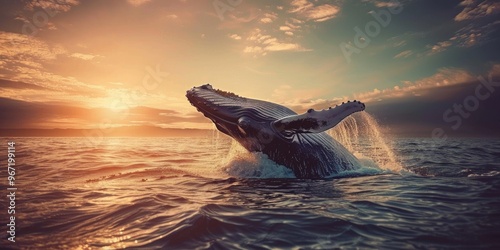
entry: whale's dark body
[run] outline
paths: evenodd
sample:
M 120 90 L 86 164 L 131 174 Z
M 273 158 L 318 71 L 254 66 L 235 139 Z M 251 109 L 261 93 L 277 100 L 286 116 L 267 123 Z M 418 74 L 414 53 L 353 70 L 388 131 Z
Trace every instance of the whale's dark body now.
M 320 111 L 309 110 L 307 113 L 300 115 L 281 105 L 264 101 L 240 97 L 232 93 L 216 90 L 207 84 L 188 90 L 186 96 L 193 106 L 214 122 L 218 130 L 232 137 L 248 150 L 252 152 L 262 152 L 275 162 L 292 169 L 297 178 L 323 178 L 347 170 L 353 170 L 360 167 L 358 160 L 343 146 L 324 131 L 334 126 L 343 119 L 354 112 L 364 110 L 364 104 L 357 102 L 349 102 L 332 109 Z

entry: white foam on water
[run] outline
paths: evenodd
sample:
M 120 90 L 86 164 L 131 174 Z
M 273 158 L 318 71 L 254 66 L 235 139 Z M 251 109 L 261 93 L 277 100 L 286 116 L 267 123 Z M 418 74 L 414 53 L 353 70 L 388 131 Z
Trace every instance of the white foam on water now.
M 352 153 L 357 157 L 365 168 L 378 168 L 395 172 L 399 172 L 403 169 L 387 138 L 388 136 L 382 133 L 380 126 L 374 118 L 366 112 L 361 112 L 350 116 L 345 119 L 335 127 L 328 131 L 329 134 L 347 148 Z
M 296 178 L 292 170 L 284 166 L 280 165 L 269 159 L 267 155 L 259 152 L 249 152 L 237 142 L 233 140 L 232 144 L 226 157 L 221 161 L 220 168 L 222 171 L 233 177 L 248 178 Z
M 468 177 L 489 177 L 496 176 L 500 175 L 500 171 L 491 171 L 486 173 L 480 174 L 469 174 Z
M 381 174 L 393 172 L 393 171 L 386 169 L 380 167 L 378 163 L 374 161 L 375 160 L 362 154 L 358 152 L 354 152 L 355 157 L 358 159 L 362 166 L 359 168 L 354 170 L 350 170 L 344 171 L 334 174 L 332 174 L 326 177 L 327 178 L 351 177 L 376 175 Z

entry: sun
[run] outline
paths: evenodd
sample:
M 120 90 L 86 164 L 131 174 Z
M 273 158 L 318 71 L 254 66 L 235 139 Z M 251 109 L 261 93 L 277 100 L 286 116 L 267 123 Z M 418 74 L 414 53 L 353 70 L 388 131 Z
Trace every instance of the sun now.
M 122 89 L 116 90 L 118 89 L 107 90 L 107 97 L 102 101 L 101 106 L 102 107 L 107 109 L 115 113 L 121 113 L 126 112 L 131 108 L 136 106 L 136 104 L 133 100 L 135 99 L 131 98 L 130 99 L 131 94 L 127 91 Z

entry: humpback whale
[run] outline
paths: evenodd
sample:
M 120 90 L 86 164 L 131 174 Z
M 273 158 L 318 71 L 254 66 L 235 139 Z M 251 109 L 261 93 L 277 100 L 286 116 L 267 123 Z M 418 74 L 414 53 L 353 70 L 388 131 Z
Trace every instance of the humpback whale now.
M 365 104 L 355 100 L 343 103 L 335 107 L 319 111 L 311 109 L 300 115 L 288 108 L 281 105 L 265 101 L 241 97 L 233 93 L 215 89 L 210 84 L 206 84 L 201 86 L 192 88 L 187 91 L 186 96 L 189 101 L 196 109 L 213 122 L 218 130 L 234 139 L 250 152 L 261 152 L 267 155 L 271 160 L 292 170 L 297 178 L 305 178 L 309 179 L 324 178 L 348 170 L 354 170 L 362 166 L 357 158 L 353 155 L 343 146 L 324 131 L 334 127 L 345 118 L 355 112 L 365 110 Z

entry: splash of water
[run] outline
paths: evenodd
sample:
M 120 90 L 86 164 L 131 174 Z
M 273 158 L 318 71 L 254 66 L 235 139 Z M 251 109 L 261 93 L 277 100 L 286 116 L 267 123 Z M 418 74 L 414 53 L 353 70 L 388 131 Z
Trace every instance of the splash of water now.
M 365 164 L 372 167 L 374 165 L 380 168 L 396 172 L 402 171 L 401 165 L 389 142 L 381 131 L 381 128 L 375 119 L 366 112 L 361 112 L 348 117 L 334 128 L 328 131 L 330 135 L 342 144 L 359 159 Z
M 232 176 L 247 178 L 296 178 L 292 170 L 284 166 L 280 165 L 269 159 L 267 155 L 260 152 L 249 152 L 237 142 L 233 140 L 227 155 L 221 162 L 222 171 L 223 171 Z
M 402 170 L 401 165 L 391 147 L 389 142 L 385 139 L 380 127 L 377 122 L 372 116 L 365 112 L 362 112 L 348 117 L 334 128 L 328 131 L 329 134 L 343 145 L 359 159 L 363 165 L 372 169 L 377 168 L 398 172 Z M 217 161 L 218 169 L 232 176 L 251 178 L 293 178 L 293 173 L 285 167 L 277 164 L 267 158 L 267 156 L 261 153 L 252 153 L 243 148 L 238 142 L 225 136 L 221 136 L 221 133 L 214 126 L 211 140 Z
M 212 148 L 212 152 L 214 152 L 214 158 L 218 161 L 227 157 L 232 143 L 234 143 L 235 140 L 223 134 L 216 128 L 215 123 L 212 128 L 212 134 L 210 138 L 209 139 L 210 144 Z
M 215 163 L 217 171 L 233 176 L 243 178 L 296 178 L 292 170 L 276 163 L 268 158 L 265 154 L 258 152 L 249 152 L 235 140 L 221 134 L 214 126 L 210 140 L 215 154 L 214 165 Z

